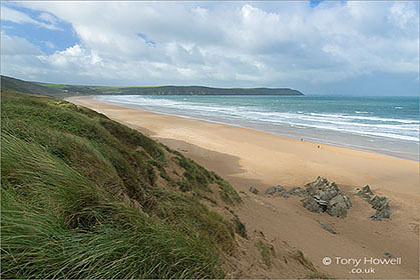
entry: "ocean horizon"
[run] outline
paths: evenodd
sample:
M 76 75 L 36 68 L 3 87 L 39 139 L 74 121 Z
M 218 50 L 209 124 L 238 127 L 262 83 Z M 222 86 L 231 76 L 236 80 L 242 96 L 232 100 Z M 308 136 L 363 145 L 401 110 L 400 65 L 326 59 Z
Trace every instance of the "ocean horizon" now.
M 396 157 L 419 161 L 419 97 L 401 96 L 348 96 L 316 95 L 294 96 L 232 96 L 222 95 L 214 96 L 182 95 L 172 96 L 140 95 L 106 95 L 93 97 L 97 100 L 129 108 L 148 110 L 153 112 L 254 129 L 285 137 L 306 141 L 380 153 Z

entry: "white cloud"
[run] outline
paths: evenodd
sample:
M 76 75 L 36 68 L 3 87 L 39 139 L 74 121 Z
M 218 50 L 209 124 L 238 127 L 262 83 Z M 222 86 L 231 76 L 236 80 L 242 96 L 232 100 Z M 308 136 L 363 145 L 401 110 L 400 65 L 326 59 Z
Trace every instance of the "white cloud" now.
M 44 68 L 55 74 L 50 76 L 60 78 L 59 82 L 65 82 L 73 74 L 80 78 L 82 72 L 90 83 L 112 83 L 119 80 L 121 84 L 203 84 L 215 86 L 289 86 L 298 88 L 302 85 L 321 85 L 379 72 L 418 74 L 418 25 L 419 15 L 414 2 L 365 2 L 349 1 L 344 3 L 324 1 L 312 9 L 307 2 L 240 3 L 166 2 L 21 2 L 25 7 L 42 12 L 38 19 L 54 25 L 56 18 L 71 23 L 81 43 L 50 55 L 37 55 Z M 9 9 L 4 12 L 7 20 L 18 22 L 35 21 L 21 13 L 17 14 Z
M 37 17 L 40 19 L 47 22 L 52 23 L 50 24 L 54 24 L 58 21 L 57 20 L 55 17 L 48 13 L 42 13 Z
M 31 18 L 27 15 L 23 13 L 13 9 L 3 6 L 1 9 L 1 16 L 2 20 L 9 21 L 17 23 L 36 23 L 36 21 Z
M 56 47 L 52 42 L 48 41 L 45 41 L 42 43 L 46 44 L 44 45 L 51 49 L 55 49 Z
M 24 56 L 35 55 L 39 55 L 42 53 L 41 52 L 38 47 L 34 45 L 25 39 L 17 36 L 9 36 L 2 32 L 1 35 L 1 54 L 5 56 L 14 56 L 19 55 Z
M 44 20 L 49 16 L 47 21 L 49 22 L 48 24 L 43 22 L 38 21 L 33 19 L 29 16 L 22 12 L 9 8 L 5 6 L 1 6 L 1 16 L 2 20 L 7 21 L 8 21 L 20 24 L 27 23 L 34 24 L 47 29 L 56 30 L 62 30 L 56 26 L 55 25 L 55 21 L 49 21 L 53 19 L 53 17 L 52 16 L 45 13 L 43 13 L 40 17 L 42 20 L 44 17 Z
M 38 58 L 45 63 L 50 65 L 58 70 L 63 71 L 72 71 L 76 68 L 89 72 L 89 68 L 101 63 L 102 59 L 93 51 L 89 51 L 77 44 L 62 51 L 58 51 L 53 54 L 49 56 L 45 55 L 39 55 Z

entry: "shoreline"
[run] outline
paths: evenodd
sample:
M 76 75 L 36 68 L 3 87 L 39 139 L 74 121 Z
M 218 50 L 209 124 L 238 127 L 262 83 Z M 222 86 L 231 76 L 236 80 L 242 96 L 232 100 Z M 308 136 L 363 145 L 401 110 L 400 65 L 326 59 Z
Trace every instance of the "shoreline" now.
M 301 141 L 309 142 L 318 145 L 326 145 L 354 150 L 369 152 L 412 161 L 416 162 L 420 162 L 420 158 L 416 148 L 414 152 L 394 151 L 387 148 L 384 143 L 389 146 L 392 141 L 398 144 L 405 145 L 405 140 L 400 141 L 395 139 L 387 140 L 366 135 L 365 136 L 354 134 L 335 131 L 321 130 L 313 128 L 293 127 L 287 125 L 277 126 L 257 124 L 243 120 L 236 120 L 236 122 L 230 122 L 222 118 L 213 117 L 201 118 L 198 116 L 185 114 L 183 115 L 176 112 L 166 112 L 149 109 L 138 105 L 122 103 L 115 101 L 109 101 L 99 100 L 94 96 L 90 96 L 93 100 L 104 103 L 124 108 L 150 112 L 160 115 L 170 116 L 230 126 L 250 129 L 265 133 L 268 133 L 274 136 Z M 331 138 L 339 136 L 341 139 L 351 137 L 355 143 L 346 143 L 343 141 L 327 139 L 324 134 L 329 134 Z M 371 147 L 367 145 L 367 141 L 375 141 L 378 145 Z M 409 142 L 408 145 L 416 145 Z M 373 140 L 367 140 L 371 138 Z
M 94 100 L 90 96 L 66 98 L 66 100 L 92 109 L 143 133 L 194 160 L 206 168 L 219 174 L 229 181 L 240 194 L 245 203 L 234 211 L 246 225 L 248 230 L 263 231 L 267 239 L 286 242 L 302 250 L 319 269 L 338 278 L 349 278 L 348 267 L 336 266 L 325 267 L 320 260 L 326 256 L 361 257 L 365 256 L 382 257 L 386 251 L 403 258 L 403 264 L 398 267 L 381 267 L 375 275 L 364 275 L 369 278 L 391 278 L 416 279 L 419 275 L 419 162 L 374 153 L 322 144 L 318 149 L 317 144 L 278 136 L 248 128 L 237 127 L 197 120 L 165 115 L 142 110 L 125 108 Z M 297 197 L 286 198 L 265 196 L 264 191 L 267 187 L 280 184 L 287 189 L 314 181 L 317 176 L 327 177 L 329 181 L 335 181 L 345 193 L 351 196 L 353 206 L 345 219 L 316 214 L 305 210 Z M 353 195 L 357 189 L 366 185 L 370 185 L 375 194 L 387 197 L 391 202 L 392 214 L 391 219 L 380 222 L 374 222 L 368 217 L 375 212 L 364 201 Z M 319 221 L 333 228 L 338 234 L 332 235 L 320 227 Z M 249 187 L 256 187 L 260 192 L 259 196 L 248 192 Z M 266 275 L 272 278 L 276 275 Z
M 213 151 L 221 152 L 230 155 L 235 155 L 242 159 L 239 152 L 232 150 L 230 144 L 235 144 L 247 138 L 239 138 L 231 134 L 237 134 L 248 137 L 252 136 L 252 144 L 261 151 L 268 152 L 269 158 L 273 157 L 271 150 L 277 150 L 278 154 L 293 157 L 299 161 L 314 162 L 315 166 L 336 164 L 339 159 L 344 168 L 351 167 L 356 170 L 361 161 L 380 164 L 382 168 L 382 175 L 389 178 L 389 174 L 395 174 L 399 171 L 403 171 L 399 177 L 406 178 L 403 167 L 409 167 L 411 175 L 415 175 L 419 178 L 420 162 L 372 152 L 307 141 L 301 141 L 296 139 L 274 135 L 270 133 L 249 128 L 216 123 L 170 115 L 162 114 L 145 110 L 127 108 L 96 100 L 91 96 L 66 97 L 67 101 L 90 108 L 126 125 L 141 131 L 150 137 L 154 138 L 180 140 Z M 222 144 L 212 143 L 207 140 L 218 136 L 222 142 L 228 139 L 231 143 Z M 410 180 L 410 185 L 417 188 L 415 195 L 420 192 L 418 180 Z M 355 185 L 358 181 L 352 180 L 343 180 L 342 183 L 348 185 Z M 392 192 L 394 188 L 386 188 Z M 400 167 L 394 170 L 396 164 Z M 389 172 L 384 172 L 385 166 Z M 277 148 L 275 144 L 282 145 Z M 211 129 L 211 133 L 205 131 Z M 223 145 L 226 149 L 221 149 Z M 347 161 L 351 159 L 351 164 Z M 365 173 L 366 169 L 361 171 Z

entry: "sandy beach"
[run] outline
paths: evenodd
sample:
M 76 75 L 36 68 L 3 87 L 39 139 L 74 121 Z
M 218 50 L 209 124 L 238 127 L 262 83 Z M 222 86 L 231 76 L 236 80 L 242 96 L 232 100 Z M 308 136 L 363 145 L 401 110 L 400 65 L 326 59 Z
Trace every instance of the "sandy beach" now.
M 260 231 L 274 244 L 286 243 L 304 252 L 319 270 L 338 278 L 419 279 L 419 162 L 396 158 L 379 154 L 285 138 L 255 130 L 165 115 L 144 111 L 124 108 L 96 101 L 87 96 L 66 98 L 67 101 L 90 108 L 130 127 L 134 128 L 193 159 L 208 169 L 216 172 L 228 180 L 240 194 L 245 203 L 235 211 L 251 233 Z M 298 197 L 285 198 L 263 195 L 267 187 L 280 184 L 287 189 L 296 186 L 302 187 L 307 183 L 315 180 L 317 176 L 323 176 L 336 183 L 351 198 L 353 205 L 345 219 L 312 213 L 302 207 Z M 392 211 L 391 219 L 380 221 L 373 221 L 369 218 L 375 211 L 367 202 L 353 194 L 368 183 L 375 194 L 388 197 Z M 353 264 L 339 264 L 335 262 L 339 258 L 385 258 L 385 253 L 389 253 L 394 257 L 401 257 L 401 264 L 391 265 L 368 265 L 359 267 L 375 267 L 375 273 L 360 273 L 352 272 Z M 275 265 L 271 270 L 260 275 L 242 273 L 241 277 L 277 277 L 282 268 Z M 320 223 L 326 224 L 338 234 L 332 234 L 321 228 Z M 325 256 L 332 257 L 333 263 L 327 266 L 321 262 Z M 250 186 L 260 190 L 258 195 L 248 192 Z

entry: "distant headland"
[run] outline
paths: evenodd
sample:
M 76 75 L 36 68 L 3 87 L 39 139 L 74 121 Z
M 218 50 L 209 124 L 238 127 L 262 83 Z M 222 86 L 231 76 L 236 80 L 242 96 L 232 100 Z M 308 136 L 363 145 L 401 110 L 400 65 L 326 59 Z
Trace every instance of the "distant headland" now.
M 282 95 L 289 96 L 303 95 L 303 93 L 298 90 L 287 88 L 268 88 L 264 87 L 256 88 L 217 88 L 201 86 L 131 86 L 125 87 L 115 86 L 95 86 L 75 85 L 55 84 L 26 81 L 2 75 L 1 80 L 2 85 L 6 86 L 11 89 L 22 91 L 38 92 L 44 94 L 61 96 L 92 95 Z

